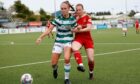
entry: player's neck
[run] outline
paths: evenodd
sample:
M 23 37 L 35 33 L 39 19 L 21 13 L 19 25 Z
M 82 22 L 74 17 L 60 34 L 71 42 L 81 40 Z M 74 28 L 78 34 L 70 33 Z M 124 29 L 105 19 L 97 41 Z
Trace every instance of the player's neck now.
M 80 15 L 79 16 L 80 18 L 85 16 L 87 14 L 83 13 Z
M 64 18 L 69 18 L 70 14 L 65 14 L 67 15 L 63 15 Z

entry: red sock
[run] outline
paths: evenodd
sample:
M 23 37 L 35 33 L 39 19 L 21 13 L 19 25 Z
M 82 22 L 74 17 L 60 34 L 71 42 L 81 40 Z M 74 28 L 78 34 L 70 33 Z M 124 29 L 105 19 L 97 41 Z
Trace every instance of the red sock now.
M 84 63 L 82 61 L 82 57 L 79 51 L 74 51 L 73 54 L 74 52 L 74 56 L 76 61 L 78 65 Z
M 94 61 L 92 62 L 89 61 L 88 64 L 90 72 L 93 72 L 94 70 Z

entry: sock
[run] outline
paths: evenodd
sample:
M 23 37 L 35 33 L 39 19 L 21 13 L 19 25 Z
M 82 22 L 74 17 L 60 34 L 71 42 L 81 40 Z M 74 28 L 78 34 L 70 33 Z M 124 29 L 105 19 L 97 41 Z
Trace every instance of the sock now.
M 53 70 L 56 70 L 58 67 L 58 65 L 52 65 Z
M 125 31 L 125 37 L 127 33 Z
M 74 52 L 74 56 L 76 61 L 78 65 L 83 66 L 82 57 L 79 51 L 74 51 L 73 54 Z
M 89 61 L 88 64 L 90 73 L 93 73 L 94 69 L 94 61 L 92 62 Z
M 126 32 L 123 32 L 123 36 L 126 36 Z
M 65 74 L 65 79 L 69 79 L 70 67 L 71 69 L 70 62 L 69 64 L 65 64 L 64 66 Z

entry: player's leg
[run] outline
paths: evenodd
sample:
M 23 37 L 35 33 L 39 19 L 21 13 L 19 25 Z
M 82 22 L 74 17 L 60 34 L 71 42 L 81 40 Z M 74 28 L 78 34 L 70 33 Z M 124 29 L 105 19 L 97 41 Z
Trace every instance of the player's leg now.
M 140 26 L 136 25 L 136 34 L 140 33 L 139 32 L 139 27 Z
M 86 51 L 88 59 L 89 72 L 89 79 L 93 79 L 94 66 L 94 49 L 93 48 L 90 48 L 86 49 Z
M 138 32 L 136 27 L 136 29 L 136 35 Z
M 53 73 L 53 77 L 56 79 L 58 75 L 57 69 L 58 71 L 58 64 L 57 66 L 58 62 L 59 58 L 60 58 L 60 54 L 56 53 L 52 53 L 51 64 L 52 62 Z
M 137 28 L 135 26 L 136 32 L 137 35 Z
M 127 36 L 127 31 L 125 31 L 125 36 Z
M 71 47 L 71 43 L 66 46 L 64 46 L 64 62 L 65 62 L 64 66 L 65 74 L 64 72 L 65 76 L 65 80 L 64 83 L 66 84 L 70 84 L 71 83 L 69 79 L 70 69 L 71 69 L 70 60 L 72 50 Z
M 57 69 L 58 71 L 58 61 L 62 52 L 62 49 L 61 44 L 57 43 L 55 43 L 53 48 L 51 61 L 53 70 L 53 77 L 56 79 L 58 75 Z
M 137 34 L 139 34 L 140 27 L 138 23 L 136 27 L 137 31 Z
M 138 29 L 138 35 L 140 31 L 140 26 Z
M 72 50 L 76 61 L 78 65 L 77 69 L 82 72 L 84 72 L 85 71 L 84 66 L 82 61 L 82 57 L 79 50 L 82 46 L 79 42 L 75 41 L 73 42 L 72 43 Z
M 89 72 L 89 79 L 93 79 L 94 65 L 95 64 L 94 59 L 94 43 L 92 39 L 88 39 L 90 40 L 85 40 L 84 45 L 84 46 L 86 50 L 88 60 Z
M 127 31 L 125 30 L 123 30 L 123 36 L 126 36 L 127 35 Z
M 124 27 L 122 28 L 123 36 L 126 36 L 127 32 L 126 34 L 127 28 Z

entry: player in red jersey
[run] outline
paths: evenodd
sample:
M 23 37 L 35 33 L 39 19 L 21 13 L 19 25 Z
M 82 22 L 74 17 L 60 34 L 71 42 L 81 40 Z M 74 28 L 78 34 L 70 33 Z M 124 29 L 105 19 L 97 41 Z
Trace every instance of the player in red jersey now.
M 52 23 L 48 20 L 46 25 L 46 29 L 50 28 L 51 24 Z M 52 38 L 54 38 L 54 36 L 52 30 L 49 35 L 48 33 L 48 35 L 49 39 L 51 34 Z
M 136 33 L 138 34 L 139 32 L 139 21 L 137 19 L 135 22 Z
M 78 70 L 83 72 L 85 71 L 82 60 L 82 57 L 79 50 L 80 50 L 80 49 L 83 45 L 85 49 L 87 54 L 88 59 L 89 73 L 89 79 L 93 79 L 94 62 L 94 45 L 91 34 L 90 33 L 92 25 L 92 21 L 90 17 L 84 12 L 84 8 L 82 4 L 78 4 L 77 3 L 76 8 L 77 22 L 79 26 L 77 26 L 79 27 L 74 29 L 71 31 L 75 32 L 75 38 L 72 44 L 72 47 L 74 55 L 75 58 L 77 63 L 78 63 L 78 67 L 77 68 Z

